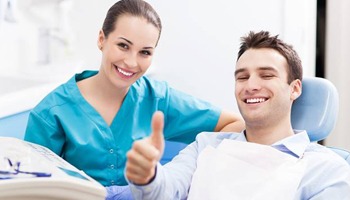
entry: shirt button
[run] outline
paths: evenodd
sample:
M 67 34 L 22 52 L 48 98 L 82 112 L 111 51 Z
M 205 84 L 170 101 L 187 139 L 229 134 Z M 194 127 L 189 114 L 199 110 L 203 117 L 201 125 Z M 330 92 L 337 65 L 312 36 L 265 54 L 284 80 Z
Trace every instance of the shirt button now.
M 109 168 L 114 169 L 114 165 L 113 164 L 109 166 L 111 167 Z
M 114 152 L 113 149 L 111 149 L 108 151 L 112 154 Z

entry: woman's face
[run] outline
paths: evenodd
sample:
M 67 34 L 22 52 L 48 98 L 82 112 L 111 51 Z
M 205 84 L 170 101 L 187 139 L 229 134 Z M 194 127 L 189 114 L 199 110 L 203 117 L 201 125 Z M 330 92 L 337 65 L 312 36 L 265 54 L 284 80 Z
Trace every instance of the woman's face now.
M 159 30 L 152 24 L 143 18 L 129 15 L 121 15 L 116 22 L 114 31 L 109 34 L 106 38 L 101 30 L 99 35 L 98 44 L 102 52 L 102 60 L 100 72 L 105 73 L 105 75 L 113 85 L 119 88 L 123 88 L 128 87 L 132 84 L 144 74 L 150 66 L 158 39 L 159 35 Z

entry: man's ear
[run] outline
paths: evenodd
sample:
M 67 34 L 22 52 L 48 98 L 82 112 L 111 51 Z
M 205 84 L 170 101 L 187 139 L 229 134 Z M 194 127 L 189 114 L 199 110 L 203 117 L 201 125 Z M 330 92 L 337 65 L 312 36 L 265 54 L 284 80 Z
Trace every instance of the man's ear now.
M 102 50 L 103 48 L 103 44 L 105 40 L 105 36 L 103 31 L 102 28 L 99 32 L 99 34 L 97 44 L 99 49 Z
M 302 82 L 298 79 L 294 80 L 290 85 L 291 89 L 291 98 L 290 96 L 291 100 L 295 101 L 293 100 L 295 100 L 301 95 L 302 91 Z

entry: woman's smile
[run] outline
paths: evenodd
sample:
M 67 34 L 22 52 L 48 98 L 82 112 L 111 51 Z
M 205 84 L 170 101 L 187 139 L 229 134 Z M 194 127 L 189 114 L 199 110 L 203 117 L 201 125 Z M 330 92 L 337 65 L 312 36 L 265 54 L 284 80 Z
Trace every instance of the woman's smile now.
M 116 70 L 121 77 L 124 78 L 130 78 L 137 73 L 133 72 L 117 67 L 119 66 L 114 65 L 114 66 L 116 69 Z

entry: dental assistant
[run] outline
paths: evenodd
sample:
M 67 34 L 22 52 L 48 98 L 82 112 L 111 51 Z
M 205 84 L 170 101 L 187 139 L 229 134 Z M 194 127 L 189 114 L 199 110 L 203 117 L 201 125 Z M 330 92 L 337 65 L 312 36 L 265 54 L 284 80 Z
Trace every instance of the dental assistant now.
M 169 87 L 166 82 L 153 80 L 144 76 L 151 63 L 161 32 L 162 27 L 160 19 L 156 12 L 147 2 L 140 0 L 121 0 L 114 4 L 108 11 L 102 27 L 99 33 L 97 45 L 103 55 L 99 71 L 85 71 L 75 75 L 67 82 L 61 85 L 50 93 L 31 111 L 25 135 L 25 140 L 45 146 L 105 186 L 118 185 L 126 185 L 127 183 L 124 177 L 126 154 L 134 141 L 147 136 L 151 133 L 151 119 L 154 112 L 159 110 L 163 112 L 165 117 L 164 135 L 165 139 L 189 143 L 193 141 L 198 133 L 205 131 L 221 131 L 240 132 L 244 127 L 244 123 L 239 114 L 225 112 L 209 103 Z

